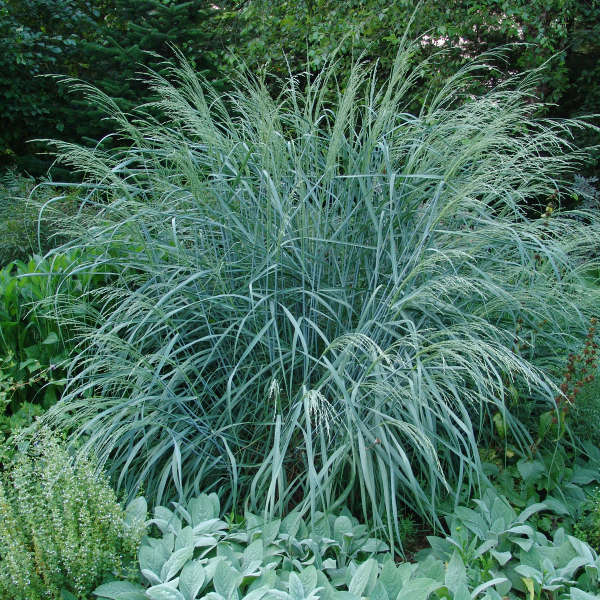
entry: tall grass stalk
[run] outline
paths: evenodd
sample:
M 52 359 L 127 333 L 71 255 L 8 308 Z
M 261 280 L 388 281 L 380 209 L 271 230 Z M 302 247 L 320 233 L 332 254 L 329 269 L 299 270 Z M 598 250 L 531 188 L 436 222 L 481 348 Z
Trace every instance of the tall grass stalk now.
M 115 151 L 58 144 L 62 160 L 85 174 L 86 202 L 95 207 L 94 216 L 72 220 L 73 246 L 96 249 L 82 271 L 104 262 L 117 277 L 113 284 L 90 293 L 89 304 L 76 321 L 81 341 L 66 394 L 49 416 L 55 424 L 68 427 L 105 463 L 129 494 L 141 486 L 154 498 L 217 490 L 228 506 L 245 504 L 275 515 L 296 504 L 308 513 L 344 504 L 398 542 L 397 519 L 404 506 L 439 524 L 439 498 L 477 487 L 482 479 L 477 445 L 494 434 L 492 416 L 500 412 L 515 443 L 525 451 L 533 439 L 511 408 L 508 388 L 519 390 L 531 405 L 550 406 L 557 391 L 541 368 L 552 369 L 583 332 L 598 297 L 583 277 L 598 243 L 598 219 L 590 214 L 578 219 L 557 210 L 527 219 L 522 206 L 535 199 L 558 199 L 562 180 L 583 157 L 566 142 L 571 128 L 582 124 L 537 119 L 531 91 L 536 74 L 495 87 L 479 98 L 464 97 L 469 78 L 486 75 L 484 60 L 468 65 L 416 114 L 406 112 L 420 67 L 409 68 L 412 49 L 401 48 L 389 80 L 379 83 L 375 68 L 357 63 L 343 86 L 336 81 L 334 64 L 313 78 L 289 77 L 279 98 L 272 98 L 261 81 L 243 75 L 236 92 L 221 98 L 183 62 L 171 67 L 169 78 L 148 74 L 158 100 L 128 117 L 108 98 L 85 84 L 79 87 L 107 110 L 124 145 Z

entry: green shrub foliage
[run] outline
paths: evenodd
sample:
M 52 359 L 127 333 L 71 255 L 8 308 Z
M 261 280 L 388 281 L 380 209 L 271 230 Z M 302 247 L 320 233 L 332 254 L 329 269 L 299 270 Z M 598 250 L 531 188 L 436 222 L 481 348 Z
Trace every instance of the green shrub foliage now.
M 77 273 L 108 265 L 119 277 L 103 291 L 102 304 L 81 323 L 81 347 L 67 391 L 50 418 L 86 437 L 84 447 L 96 449 L 131 495 L 142 485 L 158 498 L 220 488 L 233 505 L 243 500 L 273 516 L 298 503 L 312 512 L 346 504 L 394 539 L 400 504 L 435 522 L 439 497 L 476 487 L 481 473 L 477 440 L 493 435 L 492 416 L 499 413 L 514 444 L 525 450 L 534 442 L 512 407 L 516 397 L 532 412 L 553 408 L 557 390 L 539 368 L 558 369 L 565 351 L 585 335 L 586 320 L 597 305 L 597 291 L 584 280 L 598 242 L 599 219 L 589 212 L 583 219 L 559 210 L 561 182 L 582 157 L 560 137 L 581 124 L 536 119 L 530 91 L 535 75 L 493 88 L 485 95 L 457 104 L 473 73 L 485 78 L 487 72 L 478 61 L 456 75 L 414 115 L 405 111 L 420 70 L 409 68 L 414 46 L 401 47 L 389 79 L 379 84 L 374 69 L 356 63 L 346 84 L 338 89 L 332 66 L 310 81 L 289 80 L 284 95 L 273 100 L 260 81 L 243 80 L 237 93 L 221 99 L 185 62 L 172 70 L 172 83 L 157 75 L 151 79 L 158 101 L 130 121 L 102 94 L 82 88 L 110 111 L 130 146 L 119 153 L 59 144 L 63 161 L 87 174 L 86 190 L 102 207 L 92 222 L 72 221 L 73 245 L 97 257 L 77 266 Z M 555 204 L 530 219 L 521 211 L 522 201 L 540 197 Z
M 0 269 L 0 440 L 22 426 L 30 424 L 33 418 L 39 415 L 56 402 L 64 386 L 69 354 L 73 347 L 68 343 L 69 327 L 63 320 L 60 327 L 54 304 L 55 298 L 69 296 L 74 300 L 82 296 L 84 288 L 100 288 L 106 275 L 85 273 L 63 280 L 63 273 L 72 269 L 80 259 L 79 251 L 65 254 L 56 254 L 49 260 L 36 256 L 26 262 L 17 260 Z M 81 316 L 81 307 L 74 306 Z
M 600 487 L 596 487 L 590 495 L 585 506 L 586 510 L 584 511 L 576 525 L 575 530 L 577 536 L 588 543 L 600 553 Z
M 184 51 L 197 68 L 222 89 L 229 89 L 240 58 L 255 72 L 262 69 L 280 76 L 302 69 L 308 59 L 311 68 L 318 70 L 333 53 L 337 53 L 339 74 L 345 79 L 355 58 L 362 54 L 387 72 L 392 70 L 396 46 L 409 26 L 412 35 L 424 35 L 416 51 L 416 61 L 446 51 L 424 70 L 421 79 L 412 85 L 416 98 L 423 100 L 431 86 L 440 90 L 446 77 L 479 53 L 508 44 L 514 44 L 504 59 L 492 62 L 503 72 L 523 72 L 552 60 L 552 65 L 538 82 L 537 91 L 544 100 L 557 104 L 551 110 L 555 115 L 570 116 L 597 112 L 600 73 L 597 59 L 600 35 L 600 6 L 594 1 L 556 0 L 455 2 L 452 6 L 433 0 L 423 0 L 415 13 L 415 3 L 378 0 L 323 0 L 266 2 L 262 0 L 226 1 L 118 0 L 92 3 L 85 0 L 0 0 L 0 103 L 5 125 L 0 132 L 0 159 L 15 159 L 21 167 L 40 174 L 48 164 L 45 157 L 34 154 L 45 146 L 28 143 L 32 139 L 58 135 L 74 140 L 103 136 L 107 130 L 99 112 L 89 105 L 65 101 L 66 89 L 51 78 L 37 77 L 49 73 L 77 77 L 93 82 L 127 106 L 150 96 L 138 77 L 141 64 L 157 67 L 160 61 L 151 53 L 170 54 L 169 43 Z M 274 77 L 273 89 L 280 89 Z
M 148 97 L 148 90 L 137 77 L 143 66 L 157 67 L 160 62 L 155 53 L 168 54 L 172 44 L 193 55 L 197 67 L 213 79 L 217 79 L 217 67 L 222 50 L 216 25 L 221 13 L 210 1 L 196 0 L 181 2 L 158 0 L 95 2 L 84 0 L 0 0 L 0 106 L 3 116 L 3 126 L 0 132 L 0 162 L 15 163 L 21 169 L 37 175 L 43 174 L 50 164 L 44 144 L 30 142 L 42 138 L 61 136 L 71 140 L 99 139 L 109 132 L 96 107 L 67 100 L 68 92 L 52 75 L 75 77 L 94 82 L 120 101 L 121 107 L 128 108 Z
M 27 451 L 20 453 L 14 463 L 0 475 L 0 599 L 5 600 L 18 600 L 59 599 L 63 589 L 82 600 L 107 576 L 119 573 L 126 562 L 131 559 L 139 543 L 141 530 L 138 523 L 126 524 L 124 511 L 117 501 L 114 491 L 102 477 L 98 476 L 93 462 L 86 460 L 75 462 L 60 443 L 45 431 L 34 437 Z

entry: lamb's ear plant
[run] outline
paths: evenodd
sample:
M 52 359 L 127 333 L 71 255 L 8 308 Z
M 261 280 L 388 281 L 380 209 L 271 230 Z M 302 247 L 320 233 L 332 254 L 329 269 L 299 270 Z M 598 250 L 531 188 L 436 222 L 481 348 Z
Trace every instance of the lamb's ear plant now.
M 103 600 L 195 600 L 201 598 L 212 600 L 380 600 L 477 600 L 494 600 L 524 598 L 588 598 L 598 585 L 600 558 L 587 544 L 558 530 L 551 541 L 528 524 L 528 519 L 544 506 L 532 505 L 517 515 L 505 500 L 488 491 L 473 510 L 460 506 L 451 520 L 450 535 L 444 538 L 429 537 L 432 548 L 422 552 L 419 563 L 395 563 L 384 541 L 368 537 L 366 527 L 347 514 L 327 515 L 317 512 L 311 522 L 294 510 L 283 519 L 270 520 L 249 513 L 241 524 L 228 524 L 220 518 L 219 501 L 216 494 L 203 494 L 185 503 L 174 503 L 172 508 L 157 506 L 139 550 L 139 577 L 137 582 L 111 581 L 100 586 L 93 592 Z
M 296 503 L 305 514 L 347 506 L 399 544 L 396 524 L 403 505 L 439 525 L 438 498 L 480 485 L 479 440 L 494 434 L 493 416 L 499 414 L 512 443 L 525 451 L 534 441 L 511 405 L 513 388 L 529 403 L 520 414 L 533 415 L 553 407 L 557 390 L 544 372 L 557 368 L 566 349 L 576 346 L 597 303 L 597 291 L 584 283 L 599 237 L 599 217 L 588 212 L 582 220 L 559 210 L 561 181 L 584 156 L 568 143 L 569 129 L 582 123 L 536 119 L 535 74 L 495 86 L 481 98 L 462 97 L 469 76 L 486 77 L 485 57 L 462 70 L 416 114 L 408 114 L 411 87 L 422 67 L 410 68 L 412 46 L 401 47 L 389 80 L 379 82 L 375 67 L 356 63 L 347 82 L 336 82 L 334 65 L 315 76 L 290 77 L 278 98 L 271 98 L 261 82 L 242 75 L 237 91 L 221 98 L 183 61 L 170 69 L 170 79 L 148 74 L 158 100 L 128 117 L 111 99 L 86 85 L 79 86 L 113 117 L 121 150 L 58 145 L 62 160 L 84 175 L 84 203 L 95 207 L 70 223 L 74 247 L 93 248 L 95 258 L 76 266 L 79 272 L 101 265 L 118 275 L 113 284 L 93 293 L 94 307 L 79 321 L 80 345 L 66 393 L 49 418 L 83 438 L 83 452 L 92 447 L 130 496 L 142 485 L 151 497 L 170 499 L 219 489 L 229 509 L 243 503 L 272 519 Z M 555 203 L 533 219 L 525 215 L 526 202 Z
M 551 506 L 544 503 L 532 504 L 517 514 L 504 497 L 499 497 L 493 489 L 488 489 L 473 509 L 460 506 L 448 520 L 449 535 L 444 538 L 433 536 L 428 538 L 432 548 L 419 553 L 422 560 L 426 555 L 445 562 L 448 570 L 460 572 L 469 590 L 480 590 L 491 588 L 486 592 L 492 599 L 525 597 L 536 600 L 542 598 L 592 598 L 600 583 L 600 558 L 590 546 L 578 538 L 568 535 L 563 528 L 557 529 L 551 539 L 536 529 L 530 522 L 531 517 L 543 510 L 551 510 Z M 473 599 L 477 594 L 473 591 Z

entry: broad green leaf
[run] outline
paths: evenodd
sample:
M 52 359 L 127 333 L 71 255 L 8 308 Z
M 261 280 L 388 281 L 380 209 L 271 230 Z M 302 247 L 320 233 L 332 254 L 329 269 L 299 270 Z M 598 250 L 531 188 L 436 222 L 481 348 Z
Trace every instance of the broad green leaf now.
M 584 558 L 587 562 L 592 563 L 594 562 L 594 557 L 591 550 L 590 546 L 586 543 L 573 536 L 568 536 L 568 539 L 574 549 L 580 557 Z
M 454 548 L 450 542 L 446 539 L 436 536 L 427 536 L 427 540 L 436 558 L 443 560 L 448 560 L 452 554 Z
M 198 593 L 202 588 L 206 579 L 206 575 L 203 567 L 199 561 L 189 561 L 183 568 L 181 572 L 179 584 L 179 589 L 186 600 L 195 600 Z
M 145 497 L 137 497 L 126 506 L 125 513 L 125 523 L 131 526 L 135 523 L 140 522 L 145 522 L 147 514 L 147 503 Z
M 251 591 L 244 596 L 242 600 L 260 600 L 270 591 L 270 587 L 264 586 L 259 588 L 258 588 Z
M 528 565 L 521 564 L 515 567 L 515 571 L 524 578 L 527 578 L 537 582 L 537 583 L 541 583 L 543 579 L 542 573 L 537 569 Z
M 373 553 L 386 552 L 389 550 L 388 545 L 380 540 L 374 538 L 370 538 L 360 545 L 360 551 L 366 553 Z
M 600 595 L 590 593 L 582 590 L 576 587 L 570 587 L 570 600 L 598 600 L 600 597 Z
M 530 505 L 519 514 L 518 519 L 519 521 L 523 522 L 527 520 L 534 514 L 543 510 L 548 510 L 548 506 L 543 502 L 541 503 L 535 503 Z
M 169 581 L 177 575 L 182 568 L 184 564 L 192 559 L 194 548 L 192 547 L 186 547 L 175 551 L 166 562 L 161 569 L 161 577 L 164 582 Z
M 149 545 L 143 544 L 140 549 L 139 554 L 139 560 L 140 570 L 146 575 L 146 573 L 154 575 L 150 579 L 151 583 L 156 584 L 157 581 L 162 583 L 162 580 L 160 576 L 163 566 L 169 558 L 170 554 L 162 544 Z
M 218 510 L 215 514 L 215 506 L 213 501 L 205 494 L 202 494 L 198 497 L 191 499 L 188 505 L 188 510 L 192 518 L 192 524 L 194 527 L 205 521 L 209 521 L 213 519 L 218 519 L 219 515 Z
M 182 528 L 180 533 L 176 536 L 174 550 L 176 551 L 188 547 L 194 548 L 195 544 L 195 537 L 192 529 L 189 525 Z
M 167 584 L 162 584 L 160 585 L 154 586 L 147 589 L 146 592 L 147 598 L 150 598 L 152 600 L 185 600 L 184 596 L 174 587 Z
M 147 598 L 143 586 L 129 582 L 115 581 L 104 584 L 95 589 L 93 593 L 98 596 L 112 600 L 144 600 Z
M 403 580 L 393 560 L 390 558 L 384 563 L 379 576 L 378 581 L 382 583 L 389 597 L 395 599 L 403 585 Z
M 43 340 L 42 344 L 47 345 L 56 344 L 59 340 L 58 335 L 54 332 L 50 332 L 47 337 Z
M 371 592 L 370 596 L 370 600 L 391 600 L 387 592 L 385 587 L 381 581 L 377 581 Z
M 378 567 L 377 563 L 374 559 L 370 559 L 360 564 L 353 576 L 348 587 L 349 592 L 359 597 L 364 595 L 368 595 L 375 583 L 377 578 Z
M 496 560 L 500 566 L 504 566 L 512 557 L 511 551 L 499 552 L 495 550 L 491 550 L 490 553 Z
M 208 499 L 212 506 L 212 510 L 213 514 L 216 518 L 220 516 L 220 501 L 218 495 L 213 492 L 208 495 Z
M 353 527 L 352 522 L 349 517 L 344 516 L 340 516 L 335 519 L 334 526 L 334 538 L 340 542 L 343 542 L 344 539 L 353 535 Z
M 302 583 L 306 597 L 317 587 L 318 574 L 317 569 L 311 565 L 306 567 L 297 574 Z
M 531 484 L 546 473 L 546 467 L 543 462 L 538 460 L 531 461 L 524 459 L 522 459 L 517 462 L 517 468 L 523 480 L 529 484 Z
M 471 598 L 474 600 L 480 594 L 493 586 L 503 584 L 509 580 L 505 577 L 498 577 L 487 581 L 483 583 L 478 586 L 472 591 Z
M 264 544 L 268 544 L 272 542 L 276 537 L 279 532 L 281 520 L 277 519 L 264 524 L 262 527 L 262 537 Z
M 287 533 L 290 537 L 295 538 L 302 525 L 302 517 L 297 511 L 293 511 L 286 516 L 283 520 L 281 524 L 281 531 Z
M 466 583 L 464 583 L 459 585 L 452 595 L 452 600 L 471 600 L 471 594 L 470 594 Z
M 150 523 L 156 524 L 164 534 L 171 532 L 176 535 L 180 532 L 182 527 L 181 520 L 171 511 L 167 508 L 162 506 L 157 506 L 154 510 L 154 518 L 150 520 Z
M 340 591 L 336 590 L 334 596 L 335 600 L 360 600 L 358 597 L 347 591 Z
M 227 524 L 223 521 L 217 518 L 213 518 L 208 520 L 202 521 L 197 523 L 193 528 L 194 535 L 213 534 L 218 532 L 227 528 Z
M 421 578 L 431 579 L 437 581 L 443 581 L 445 576 L 445 568 L 444 563 L 440 560 L 436 559 L 433 555 L 429 554 L 426 559 L 414 564 L 406 563 L 400 564 L 398 568 L 403 574 L 405 583 L 411 575 L 414 575 Z
M 384 564 L 379 577 L 379 580 L 383 585 L 390 599 L 396 599 L 404 583 L 404 579 L 402 574 L 392 559 L 388 559 Z
M 446 568 L 445 580 L 445 584 L 448 589 L 454 593 L 460 588 L 466 586 L 467 582 L 467 576 L 465 566 L 462 559 L 458 553 L 458 551 L 455 551 L 452 556 Z
M 259 538 L 246 547 L 243 553 L 242 561 L 242 565 L 245 566 L 251 562 L 256 561 L 262 562 L 264 554 L 263 540 Z
M 241 574 L 230 566 L 223 560 L 221 560 L 216 567 L 213 580 L 215 591 L 227 600 L 231 600 L 234 596 L 241 581 Z
M 478 558 L 494 548 L 498 545 L 498 538 L 494 537 L 485 541 L 479 546 L 478 546 L 473 554 L 472 558 Z
M 302 583 L 300 579 L 296 573 L 292 572 L 289 576 L 288 587 L 291 600 L 304 600 L 305 596 L 304 589 Z
M 432 592 L 444 586 L 443 583 L 426 578 L 417 578 L 412 580 L 411 580 L 404 585 L 395 600 L 427 600 Z
M 594 481 L 600 481 L 600 472 L 596 469 L 586 468 L 578 465 L 574 467 L 571 483 L 579 485 L 586 485 Z

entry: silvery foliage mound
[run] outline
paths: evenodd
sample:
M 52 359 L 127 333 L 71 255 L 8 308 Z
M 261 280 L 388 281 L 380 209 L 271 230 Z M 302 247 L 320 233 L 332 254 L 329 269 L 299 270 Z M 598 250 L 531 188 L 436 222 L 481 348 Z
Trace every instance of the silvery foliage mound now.
M 299 501 L 313 513 L 347 504 L 390 540 L 400 538 L 396 525 L 402 504 L 438 524 L 438 498 L 478 487 L 481 472 L 477 439 L 493 434 L 492 416 L 500 418 L 516 444 L 525 450 L 533 440 L 511 409 L 530 401 L 526 412 L 551 408 L 557 391 L 539 367 L 552 371 L 583 334 L 587 317 L 597 306 L 597 294 L 585 279 L 599 238 L 598 219 L 591 214 L 583 220 L 558 210 L 561 182 L 582 157 L 561 138 L 580 123 L 537 120 L 530 92 L 536 74 L 495 87 L 479 98 L 462 97 L 470 76 L 487 74 L 482 62 L 470 64 L 414 114 L 407 113 L 411 87 L 422 67 L 410 68 L 411 46 L 401 48 L 389 79 L 380 83 L 374 69 L 357 63 L 342 88 L 336 83 L 334 64 L 313 78 L 289 78 L 280 97 L 273 99 L 260 81 L 243 78 L 236 92 L 221 98 L 184 63 L 171 68 L 171 81 L 148 75 L 158 100 L 131 117 L 120 113 L 113 100 L 83 85 L 83 89 L 114 118 L 120 150 L 59 145 L 63 161 L 84 173 L 87 210 L 64 227 L 72 229 L 73 243 L 96 257 L 77 266 L 77 272 L 102 267 L 114 274 L 114 282 L 64 310 L 64 320 L 81 335 L 64 400 L 49 414 L 52 422 L 82 437 L 82 451 L 93 449 L 131 496 L 142 486 L 153 497 L 181 497 L 221 488 L 233 507 L 246 500 L 252 509 L 277 516 Z M 552 199 L 555 209 L 528 219 L 521 208 L 529 199 Z M 63 310 L 59 296 L 51 306 Z
M 313 523 L 305 522 L 296 511 L 284 519 L 268 520 L 249 514 L 244 524 L 235 526 L 219 519 L 219 500 L 215 494 L 198 496 L 185 505 L 175 504 L 174 512 L 161 506 L 155 508 L 154 515 L 146 524 L 158 527 L 159 537 L 145 537 L 139 552 L 139 564 L 142 583 L 112 582 L 100 586 L 94 593 L 102 599 L 119 600 L 293 600 L 425 600 L 430 596 L 443 600 L 498 600 L 553 593 L 555 599 L 586 600 L 597 598 L 588 591 L 597 589 L 600 559 L 587 544 L 558 530 L 552 542 L 527 524 L 527 519 L 546 505 L 533 505 L 517 516 L 506 501 L 490 491 L 479 501 L 476 511 L 460 506 L 451 522 L 451 535 L 446 538 L 430 538 L 432 548 L 421 562 L 395 564 L 384 542 L 369 537 L 366 527 L 347 515 L 335 516 L 316 513 Z M 141 517 L 146 513 L 145 500 L 135 501 Z

